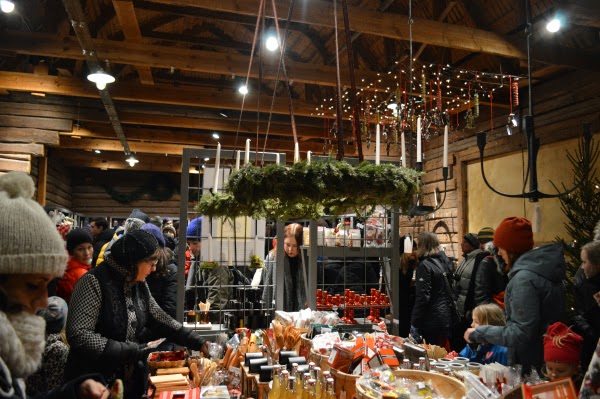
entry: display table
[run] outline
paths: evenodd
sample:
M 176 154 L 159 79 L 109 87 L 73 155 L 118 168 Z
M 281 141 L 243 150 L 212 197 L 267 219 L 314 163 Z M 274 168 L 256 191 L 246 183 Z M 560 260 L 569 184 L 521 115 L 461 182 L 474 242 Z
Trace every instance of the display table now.
M 269 386 L 270 382 L 260 382 L 260 379 L 258 375 L 255 375 L 255 382 L 257 389 L 257 399 L 267 399 L 267 395 L 270 390 Z
M 259 375 L 257 374 L 253 374 L 249 372 L 249 367 L 247 366 L 241 365 L 242 377 L 242 393 L 246 398 L 251 397 L 252 393 L 254 390 L 255 381 L 258 379 Z

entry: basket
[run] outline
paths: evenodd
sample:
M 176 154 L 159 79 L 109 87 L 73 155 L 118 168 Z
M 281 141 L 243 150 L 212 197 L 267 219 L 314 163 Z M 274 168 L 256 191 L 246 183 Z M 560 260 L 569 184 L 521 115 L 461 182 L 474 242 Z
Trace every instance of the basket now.
M 460 399 L 467 394 L 464 384 L 457 379 L 440 374 L 423 371 L 411 370 L 396 370 L 395 373 L 396 377 L 409 379 L 415 381 L 431 381 L 433 387 L 440 395 L 446 399 Z M 375 397 L 367 393 L 361 385 L 356 382 L 356 397 L 360 399 L 376 399 Z
M 310 362 L 313 362 L 320 367 L 322 371 L 330 370 L 331 368 L 327 363 L 329 356 L 330 355 L 324 355 L 319 353 L 312 349 L 311 349 L 309 353 L 310 353 L 307 360 Z
M 160 368 L 169 368 L 184 367 L 186 364 L 186 358 L 179 360 L 175 360 L 171 361 L 163 360 L 151 361 L 150 359 L 161 354 L 166 354 L 172 352 L 154 352 L 149 354 L 148 359 L 148 365 L 150 369 L 154 370 Z
M 334 376 L 334 385 L 336 396 L 336 398 L 340 398 L 342 396 L 342 392 L 345 392 L 346 399 L 350 399 L 354 398 L 357 391 L 357 380 L 362 376 L 349 374 L 334 369 L 330 369 L 332 376 Z
M 303 333 L 300 337 L 300 342 L 299 346 L 298 351 L 299 356 L 303 356 L 308 360 L 310 356 L 311 346 L 312 348 L 312 342 L 310 339 L 306 338 L 306 333 Z

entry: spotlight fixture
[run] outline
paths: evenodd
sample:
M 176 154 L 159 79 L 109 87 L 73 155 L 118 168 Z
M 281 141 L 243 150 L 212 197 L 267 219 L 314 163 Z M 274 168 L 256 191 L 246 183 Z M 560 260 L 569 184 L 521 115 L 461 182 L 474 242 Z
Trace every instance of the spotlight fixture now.
M 276 51 L 279 47 L 279 43 L 276 37 L 272 35 L 270 36 L 268 36 L 266 42 L 266 49 L 272 52 Z
M 215 139 L 219 139 L 220 137 L 220 135 L 216 132 L 215 131 L 212 135 L 213 138 Z
M 87 79 L 92 82 L 95 83 L 98 89 L 101 90 L 105 89 L 105 88 L 107 84 L 115 82 L 115 78 L 111 75 L 105 72 L 101 69 L 100 69 L 94 73 L 87 75 Z
M 14 10 L 15 6 L 14 2 L 11 0 L 0 0 L 0 9 L 5 13 L 10 13 Z
M 512 127 L 516 127 L 518 126 L 518 122 L 516 118 L 514 113 L 510 113 L 508 119 L 509 124 L 513 125 L 512 126 Z
M 239 92 L 240 94 L 244 95 L 248 94 L 249 91 L 247 86 L 246 85 L 242 85 L 241 87 L 240 85 Z
M 131 166 L 129 167 L 134 167 L 139 161 L 132 155 L 130 155 L 129 158 L 126 159 L 126 162 Z
M 100 150 L 96 149 L 93 151 L 98 154 L 102 153 L 101 152 Z
M 204 160 L 206 162 L 208 162 L 210 158 L 209 157 L 205 157 Z
M 552 33 L 555 33 L 559 31 L 561 27 L 561 20 L 556 17 L 554 17 L 547 23 L 546 28 L 547 30 Z

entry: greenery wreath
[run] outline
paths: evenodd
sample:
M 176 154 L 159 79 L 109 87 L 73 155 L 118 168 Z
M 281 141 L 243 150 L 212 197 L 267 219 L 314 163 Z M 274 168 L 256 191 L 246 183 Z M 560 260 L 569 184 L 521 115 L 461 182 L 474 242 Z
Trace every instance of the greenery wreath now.
M 376 164 L 364 162 L 355 167 L 344 161 L 331 160 L 309 163 L 299 162 L 290 167 L 273 164 L 263 167 L 247 165 L 230 176 L 223 193 L 203 195 L 196 207 L 197 211 L 209 217 L 235 218 L 241 216 L 279 220 L 307 218 L 316 219 L 323 215 L 326 208 L 332 213 L 343 213 L 350 210 L 356 212 L 379 205 L 408 209 L 419 187 L 419 179 L 422 173 L 390 164 Z

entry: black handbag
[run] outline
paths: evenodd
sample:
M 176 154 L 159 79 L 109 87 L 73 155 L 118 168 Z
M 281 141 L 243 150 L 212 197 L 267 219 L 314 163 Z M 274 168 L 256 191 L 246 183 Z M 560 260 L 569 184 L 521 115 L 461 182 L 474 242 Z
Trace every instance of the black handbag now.
M 461 322 L 461 318 L 449 281 L 448 282 L 447 272 L 445 272 L 443 268 L 436 259 L 430 258 L 433 263 L 439 268 L 442 273 L 444 280 L 445 289 L 450 301 L 451 305 L 451 327 L 457 327 Z

